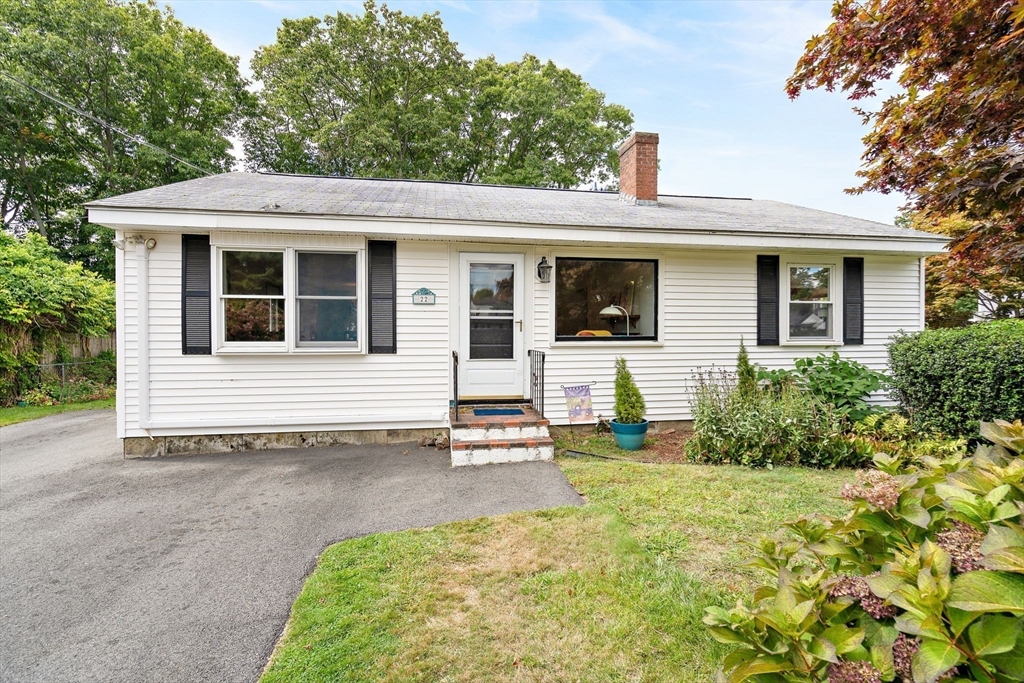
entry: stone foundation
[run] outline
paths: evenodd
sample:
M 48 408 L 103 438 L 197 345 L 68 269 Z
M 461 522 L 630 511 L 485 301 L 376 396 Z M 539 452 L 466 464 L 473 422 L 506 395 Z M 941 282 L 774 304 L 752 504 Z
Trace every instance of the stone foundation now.
M 447 431 L 443 428 L 429 429 L 408 429 L 289 432 L 240 434 L 142 437 L 128 437 L 123 439 L 123 452 L 126 459 L 248 451 L 258 451 L 275 449 L 324 447 L 345 445 L 390 444 L 413 442 L 425 437 L 430 438 Z

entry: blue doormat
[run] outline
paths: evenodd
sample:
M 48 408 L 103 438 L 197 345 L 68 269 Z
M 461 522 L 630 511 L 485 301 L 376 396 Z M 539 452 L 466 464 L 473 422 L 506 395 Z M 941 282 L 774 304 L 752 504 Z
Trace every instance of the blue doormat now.
M 524 415 L 523 409 L 515 408 L 474 408 L 473 411 L 474 415 L 479 416 L 494 416 L 517 415 Z

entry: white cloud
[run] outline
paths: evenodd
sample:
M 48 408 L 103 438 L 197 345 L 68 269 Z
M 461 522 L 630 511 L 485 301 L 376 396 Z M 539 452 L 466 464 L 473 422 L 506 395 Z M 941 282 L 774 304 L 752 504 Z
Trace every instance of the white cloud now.
M 543 6 L 563 17 L 553 16 L 549 20 L 559 22 L 568 30 L 569 36 L 549 46 L 554 61 L 575 71 L 585 74 L 604 60 L 612 59 L 637 63 L 684 59 L 684 53 L 676 44 L 611 15 L 605 11 L 603 3 L 595 2 L 570 2 Z

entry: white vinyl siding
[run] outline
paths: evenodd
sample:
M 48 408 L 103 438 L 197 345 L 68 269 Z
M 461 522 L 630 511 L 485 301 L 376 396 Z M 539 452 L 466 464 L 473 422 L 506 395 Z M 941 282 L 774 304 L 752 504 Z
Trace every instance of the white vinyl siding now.
M 835 349 L 878 370 L 886 368 L 886 342 L 896 331 L 922 329 L 921 261 L 915 256 L 838 252 L 782 256 L 840 264 L 843 256 L 864 256 L 864 345 L 756 346 L 756 254 L 773 251 L 670 250 L 495 244 L 494 251 L 526 253 L 525 347 L 546 351 L 546 415 L 556 424 L 567 423 L 561 386 L 594 381 L 595 412 L 612 417 L 614 357 L 625 356 L 646 400 L 651 420 L 689 420 L 692 377 L 697 368 L 734 367 L 740 337 L 745 339 L 752 361 L 767 367 L 791 367 L 793 359 Z M 150 410 L 153 435 L 242 433 L 249 432 L 440 427 L 446 423 L 451 387 L 451 351 L 457 346 L 457 319 L 450 296 L 451 282 L 457 282 L 458 251 L 482 249 L 443 241 L 397 241 L 397 354 L 350 355 L 328 353 L 202 356 L 181 354 L 181 254 L 179 234 L 153 233 L 158 245 L 150 254 Z M 608 344 L 552 343 L 552 285 L 537 283 L 534 272 L 538 259 L 570 255 L 659 258 L 658 340 Z M 117 253 L 119 312 L 119 436 L 145 436 L 138 419 L 136 254 L 131 250 Z M 345 249 L 363 249 L 364 237 L 348 235 L 304 235 L 212 231 L 212 245 Z M 435 305 L 413 305 L 411 294 L 423 286 L 436 294 Z
M 538 285 L 536 303 L 535 347 L 546 352 L 545 381 L 545 412 L 555 425 L 568 423 L 561 387 L 593 382 L 594 411 L 606 418 L 613 417 L 614 359 L 624 355 L 645 399 L 650 420 L 691 420 L 690 403 L 694 372 L 713 367 L 734 369 L 741 336 L 745 342 L 752 361 L 768 368 L 791 367 L 794 359 L 838 350 L 840 354 L 882 371 L 887 366 L 886 342 L 898 330 L 921 330 L 920 303 L 920 271 L 918 258 L 846 253 L 823 256 L 828 262 L 841 261 L 842 256 L 865 256 L 865 344 L 845 347 L 837 342 L 788 346 L 756 346 L 756 252 L 666 251 L 660 256 L 659 277 L 663 284 L 660 320 L 661 344 L 549 344 L 552 289 Z M 554 253 L 565 255 L 563 248 L 536 251 L 536 258 Z M 885 402 L 885 396 L 875 396 L 874 401 Z M 580 249 L 579 254 L 599 253 Z
M 150 256 L 150 409 L 153 435 L 212 434 L 284 431 L 441 427 L 446 423 L 449 388 L 448 305 L 448 243 L 399 241 L 397 245 L 398 354 L 349 355 L 333 353 L 213 356 L 181 355 L 181 252 L 179 235 L 162 234 Z M 124 277 L 118 281 L 124 298 L 123 350 L 119 358 L 124 358 L 123 402 L 124 436 L 145 436 L 138 423 L 136 267 L 134 250 L 122 254 Z M 288 245 L 344 248 L 362 245 L 362 238 L 313 236 L 304 240 L 288 235 Z M 437 294 L 434 306 L 416 306 L 411 303 L 411 292 L 425 286 Z M 253 233 L 247 243 L 281 247 L 280 236 Z M 245 235 L 231 233 L 231 244 L 246 243 Z M 219 236 L 215 231 L 211 239 L 216 245 Z

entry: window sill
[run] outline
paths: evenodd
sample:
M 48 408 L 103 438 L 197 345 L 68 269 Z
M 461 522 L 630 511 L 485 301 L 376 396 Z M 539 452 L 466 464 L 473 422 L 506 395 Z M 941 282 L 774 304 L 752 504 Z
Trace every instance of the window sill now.
M 809 347 L 840 347 L 844 345 L 843 342 L 832 340 L 796 340 L 794 341 L 785 341 L 780 343 L 780 346 Z
M 620 340 L 596 341 L 558 341 L 550 343 L 549 347 L 553 349 L 562 348 L 607 348 L 636 347 L 661 348 L 665 346 L 665 341 L 652 340 L 628 341 L 625 339 Z
M 357 347 L 299 347 L 291 350 L 290 354 L 313 354 L 348 355 L 365 355 L 364 351 Z
M 272 355 L 276 356 L 285 355 L 366 355 L 366 352 L 358 348 L 295 348 L 290 350 L 286 348 L 277 349 L 269 348 L 256 348 L 252 349 L 236 348 L 220 348 L 215 351 L 214 355 Z
M 283 346 L 278 348 L 262 346 L 264 347 L 245 348 L 233 347 L 221 347 L 214 350 L 214 355 L 280 355 L 288 353 L 288 349 Z

